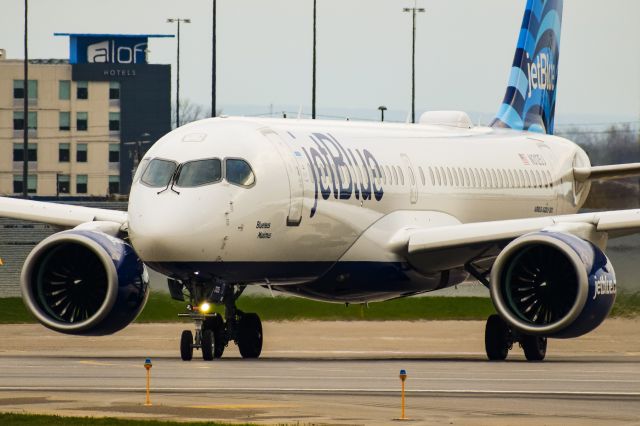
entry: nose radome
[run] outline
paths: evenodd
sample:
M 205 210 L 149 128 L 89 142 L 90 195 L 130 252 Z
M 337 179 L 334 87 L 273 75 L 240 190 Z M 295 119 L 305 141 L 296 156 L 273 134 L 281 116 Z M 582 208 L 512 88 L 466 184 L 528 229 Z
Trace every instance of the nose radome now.
M 215 225 L 211 219 L 205 219 L 203 211 L 195 211 L 185 214 L 178 214 L 165 210 L 154 210 L 130 217 L 129 222 L 129 233 L 134 248 L 143 261 L 184 261 L 193 260 L 199 257 L 204 253 L 209 251 L 207 241 L 211 240 L 210 236 L 215 232 Z

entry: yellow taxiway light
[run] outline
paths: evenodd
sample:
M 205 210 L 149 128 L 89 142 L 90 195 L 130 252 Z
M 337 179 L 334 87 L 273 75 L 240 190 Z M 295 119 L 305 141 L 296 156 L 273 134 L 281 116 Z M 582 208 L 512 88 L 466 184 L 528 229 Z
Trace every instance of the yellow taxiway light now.
M 152 406 L 152 404 L 150 398 L 150 372 L 152 367 L 152 363 L 150 357 L 145 360 L 144 366 L 146 370 L 146 400 L 144 405 L 147 406 Z

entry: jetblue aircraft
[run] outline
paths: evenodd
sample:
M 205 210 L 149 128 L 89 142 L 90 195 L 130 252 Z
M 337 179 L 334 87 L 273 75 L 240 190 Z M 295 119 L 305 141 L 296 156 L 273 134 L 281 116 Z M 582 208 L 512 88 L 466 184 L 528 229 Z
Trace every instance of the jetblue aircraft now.
M 185 302 L 196 331 L 184 330 L 180 347 L 182 359 L 191 360 L 195 347 L 207 361 L 221 356 L 228 343 L 236 342 L 243 357 L 254 358 L 261 354 L 263 335 L 259 315 L 236 310 L 236 300 L 247 286 L 262 286 L 285 293 L 329 302 L 364 303 L 413 295 L 456 285 L 472 276 L 488 287 L 498 315 L 488 317 L 485 336 L 487 358 L 502 361 L 517 342 L 529 360 L 543 360 L 548 338 L 576 338 L 594 329 L 608 316 L 616 296 L 615 270 L 604 253 L 608 239 L 640 231 L 640 209 L 576 214 L 586 200 L 592 180 L 640 176 L 640 164 L 593 167 L 584 151 L 568 140 L 553 136 L 562 9 L 562 0 L 528 0 L 504 101 L 491 127 L 475 127 L 464 112 L 437 111 L 424 113 L 417 124 L 362 123 L 310 120 L 219 117 L 188 124 L 165 135 L 147 152 L 135 174 L 127 213 L 10 198 L 0 198 L 1 216 L 44 222 L 69 228 L 42 241 L 27 257 L 20 280 L 25 305 L 42 324 L 58 332 L 81 335 L 103 335 L 117 332 L 135 319 L 146 303 L 148 292 L 146 266 L 168 276 L 172 296 Z M 210 312 L 212 304 L 225 305 L 225 316 Z

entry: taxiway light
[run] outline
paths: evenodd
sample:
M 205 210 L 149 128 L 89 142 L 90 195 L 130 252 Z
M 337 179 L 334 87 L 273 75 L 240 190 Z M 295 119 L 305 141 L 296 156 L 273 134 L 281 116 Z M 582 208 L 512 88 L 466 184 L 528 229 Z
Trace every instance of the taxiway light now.
M 205 302 L 201 304 L 199 309 L 201 313 L 207 313 L 211 310 L 211 306 L 209 303 Z
M 150 358 L 146 358 L 144 364 L 144 366 L 146 370 L 146 397 L 145 406 L 151 406 L 152 404 L 150 398 L 150 372 L 152 365 L 151 359 Z

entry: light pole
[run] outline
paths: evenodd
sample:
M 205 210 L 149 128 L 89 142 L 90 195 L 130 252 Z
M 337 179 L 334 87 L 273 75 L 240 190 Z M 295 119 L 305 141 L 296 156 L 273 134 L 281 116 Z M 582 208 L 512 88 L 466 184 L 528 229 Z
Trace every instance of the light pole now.
M 212 28 L 212 81 L 211 104 L 211 118 L 216 116 L 216 72 L 216 40 L 217 10 L 217 0 L 213 0 Z
M 28 0 L 24 0 L 24 60 L 23 93 L 23 189 L 22 194 L 25 199 L 28 197 L 28 139 L 29 125 L 28 114 L 29 110 L 28 105 L 29 95 L 28 72 Z
M 384 113 L 387 109 L 387 107 L 383 105 L 378 107 L 378 111 L 379 109 L 381 113 L 381 122 L 384 122 Z
M 180 84 L 180 25 L 182 22 L 187 23 L 191 23 L 191 20 L 188 18 L 168 18 L 166 23 L 177 23 L 177 67 L 176 90 L 176 129 L 180 124 L 179 102 Z
M 313 0 L 313 62 L 312 69 L 313 67 L 312 74 L 312 119 L 316 119 L 316 4 L 317 0 Z
M 422 8 L 417 8 L 417 0 L 414 0 L 414 7 L 410 8 L 403 8 L 403 12 L 412 12 L 412 23 L 413 27 L 412 38 L 412 98 L 412 109 L 411 111 L 412 123 L 415 123 L 415 52 L 416 30 L 416 13 L 424 13 L 426 9 Z

